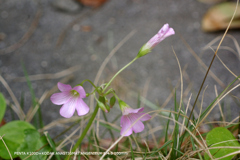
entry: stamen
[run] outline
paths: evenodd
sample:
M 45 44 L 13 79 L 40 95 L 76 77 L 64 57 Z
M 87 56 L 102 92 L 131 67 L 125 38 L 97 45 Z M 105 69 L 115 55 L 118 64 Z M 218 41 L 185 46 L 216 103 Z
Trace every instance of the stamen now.
M 76 90 L 72 90 L 71 92 L 73 96 L 79 96 L 80 95 Z

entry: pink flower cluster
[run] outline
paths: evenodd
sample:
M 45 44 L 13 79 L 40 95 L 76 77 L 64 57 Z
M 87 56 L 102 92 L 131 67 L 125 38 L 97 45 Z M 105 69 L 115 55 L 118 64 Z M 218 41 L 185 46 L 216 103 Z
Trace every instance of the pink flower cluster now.
M 89 112 L 89 108 L 85 102 L 82 99 L 86 97 L 86 93 L 82 86 L 76 86 L 73 88 L 69 85 L 63 84 L 59 82 L 58 83 L 58 87 L 61 92 L 62 93 L 56 93 L 51 96 L 50 99 L 54 104 L 58 105 L 62 105 L 61 109 L 60 110 L 60 115 L 66 118 L 68 118 L 72 117 L 76 109 L 79 116 L 85 115 Z M 136 133 L 142 132 L 144 130 L 144 126 L 142 122 L 142 121 L 146 121 L 150 119 L 152 117 L 148 114 L 146 114 L 142 112 L 145 108 L 134 109 L 130 108 L 125 102 L 121 101 L 120 107 L 122 110 L 123 116 L 121 117 L 121 121 L 120 123 L 122 128 L 120 134 L 126 136 L 127 136 L 131 135 L 133 131 Z
M 60 115 L 66 118 L 68 118 L 72 117 L 76 109 L 79 116 L 85 115 L 89 112 L 89 108 L 85 102 L 84 103 L 83 98 L 86 98 L 86 93 L 82 86 L 76 86 L 73 88 L 69 85 L 63 84 L 59 82 L 58 87 L 61 92 L 62 93 L 57 93 L 53 94 L 50 98 L 52 102 L 53 103 L 57 105 L 62 105 L 61 109 L 60 110 Z M 149 114 L 143 113 L 144 108 L 133 109 L 129 107 L 126 103 L 120 100 L 119 101 L 119 105 L 122 111 L 123 115 L 122 115 L 120 124 L 122 128 L 120 134 L 124 136 L 128 136 L 132 134 L 133 130 L 136 133 L 142 132 L 144 129 L 144 124 L 141 122 L 151 119 L 151 117 Z M 159 43 L 166 38 L 176 33 L 174 31 L 168 24 L 165 24 L 159 31 L 156 35 L 151 38 L 140 50 L 137 56 L 137 58 L 141 57 L 149 53 L 151 50 L 153 48 Z

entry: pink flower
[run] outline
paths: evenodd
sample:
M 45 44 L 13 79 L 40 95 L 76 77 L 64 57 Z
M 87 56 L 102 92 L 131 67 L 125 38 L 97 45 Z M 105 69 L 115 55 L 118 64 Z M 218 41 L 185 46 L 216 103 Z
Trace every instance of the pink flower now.
M 159 31 L 156 35 L 151 38 L 145 45 L 143 45 L 138 54 L 138 57 L 141 57 L 149 53 L 151 50 L 152 49 L 163 40 L 168 37 L 175 34 L 175 32 L 172 27 L 171 29 L 168 24 L 165 24 Z
M 121 109 L 122 109 L 123 117 L 122 115 L 120 124 L 122 128 L 120 134 L 126 136 L 127 136 L 131 135 L 133 131 L 136 133 L 142 132 L 144 129 L 144 123 L 143 125 L 142 121 L 146 121 L 150 119 L 152 117 L 148 114 L 146 114 L 142 112 L 144 109 L 144 108 L 133 109 L 129 107 L 126 103 L 120 100 L 119 104 Z M 140 120 L 137 120 L 138 119 Z
M 63 105 L 60 110 L 60 115 L 66 118 L 68 118 L 72 117 L 76 109 L 79 116 L 81 116 L 86 114 L 89 112 L 89 108 L 86 103 L 82 100 L 82 98 L 86 98 L 86 94 L 85 91 L 82 86 L 76 86 L 72 89 L 73 88 L 69 85 L 63 84 L 59 82 L 58 83 L 58 87 L 61 92 L 62 93 L 57 93 L 53 94 L 50 98 L 52 102 L 53 103 L 57 105 Z
M 168 24 L 165 24 L 159 31 L 156 35 L 151 38 L 146 44 L 146 46 L 152 49 L 153 48 L 159 43 L 166 38 L 176 33 L 174 32 L 173 28 L 170 28 Z

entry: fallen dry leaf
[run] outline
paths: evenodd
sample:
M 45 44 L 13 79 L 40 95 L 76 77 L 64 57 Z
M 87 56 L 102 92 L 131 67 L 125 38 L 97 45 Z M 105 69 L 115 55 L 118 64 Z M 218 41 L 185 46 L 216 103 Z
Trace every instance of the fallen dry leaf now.
M 107 0 L 78 0 L 79 2 L 86 6 L 93 7 L 93 8 L 97 8 L 103 5 Z
M 0 124 L 0 127 L 6 124 L 6 121 L 3 119 Z
M 81 26 L 81 31 L 85 32 L 89 32 L 92 31 L 92 27 L 90 26 Z
M 214 6 L 207 11 L 202 20 L 202 30 L 206 32 L 212 32 L 226 29 L 233 15 L 236 5 L 236 3 L 232 2 L 226 2 Z M 233 29 L 240 28 L 240 6 L 239 4 L 238 9 L 230 27 L 230 29 Z
M 198 1 L 203 3 L 210 4 L 218 3 L 226 1 L 227 0 L 198 0 Z

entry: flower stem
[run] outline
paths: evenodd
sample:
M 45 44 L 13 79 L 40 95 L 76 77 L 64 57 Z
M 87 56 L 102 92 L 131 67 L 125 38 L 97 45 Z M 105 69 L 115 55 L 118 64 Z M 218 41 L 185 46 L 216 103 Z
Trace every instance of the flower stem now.
M 113 95 L 118 99 L 116 100 L 120 101 L 119 97 L 113 92 Z
M 87 79 L 83 81 L 79 84 L 78 85 L 82 86 L 84 82 L 85 84 L 86 80 L 87 82 L 91 83 L 94 88 L 97 88 L 91 80 Z
M 115 79 L 118 74 L 119 74 L 130 65 L 136 60 L 140 57 L 135 57 L 135 58 L 121 69 L 117 72 L 107 84 L 105 87 L 102 92 L 103 92 L 108 88 L 106 87 L 110 87 L 109 86 L 114 79 Z
M 86 127 L 83 131 L 82 134 L 72 149 L 71 152 L 75 152 L 76 150 L 79 146 L 87 133 L 95 118 L 97 114 L 99 107 L 99 105 L 96 105 L 95 109 Z M 70 155 L 69 155 L 64 159 L 67 160 L 70 158 Z

